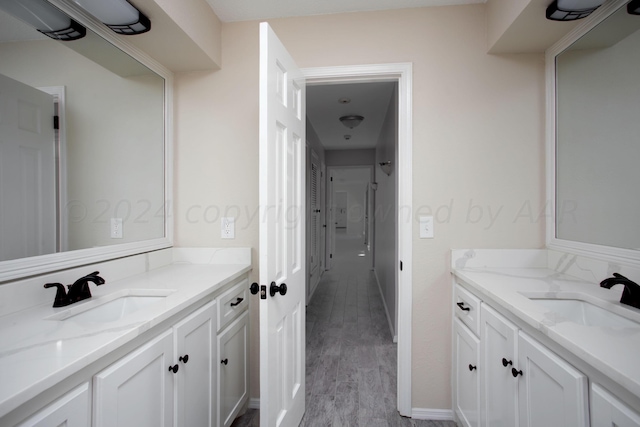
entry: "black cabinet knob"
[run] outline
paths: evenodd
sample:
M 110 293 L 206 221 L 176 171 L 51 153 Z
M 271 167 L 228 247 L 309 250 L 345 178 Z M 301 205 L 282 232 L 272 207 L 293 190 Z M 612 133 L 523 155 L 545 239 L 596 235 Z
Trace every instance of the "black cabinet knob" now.
M 286 294 L 287 290 L 287 286 L 284 282 L 279 286 L 277 286 L 275 282 L 271 282 L 270 287 L 270 293 L 271 297 L 274 297 L 276 293 L 278 293 L 283 296 Z
M 228 359 L 226 358 L 222 360 L 221 359 L 221 364 L 227 365 L 228 363 Z
M 471 364 L 469 364 L 468 367 L 470 371 L 476 370 L 477 368 L 477 367 Z
M 255 295 L 256 294 L 259 292 L 259 284 L 254 282 L 250 286 L 250 290 L 251 294 Z
M 240 304 L 243 300 L 243 298 L 237 298 L 235 303 L 231 303 L 230 306 L 233 307 L 234 307 Z
M 457 305 L 461 310 L 466 311 L 470 311 L 470 308 L 468 307 L 464 307 L 464 303 L 462 302 L 458 302 Z
M 520 376 L 524 374 L 523 373 L 522 370 L 516 370 L 516 368 L 512 368 L 512 370 L 511 371 L 514 378 L 518 377 L 520 374 Z
M 502 358 L 502 365 L 505 367 L 509 366 L 507 365 L 511 365 L 513 364 L 511 360 L 507 360 L 506 358 Z
M 169 366 L 168 370 L 173 372 L 174 374 L 178 372 L 179 368 L 178 364 L 176 364 L 172 366 Z
M 180 357 L 179 356 L 179 361 L 183 362 L 185 364 L 187 363 L 189 359 L 189 355 L 188 354 Z

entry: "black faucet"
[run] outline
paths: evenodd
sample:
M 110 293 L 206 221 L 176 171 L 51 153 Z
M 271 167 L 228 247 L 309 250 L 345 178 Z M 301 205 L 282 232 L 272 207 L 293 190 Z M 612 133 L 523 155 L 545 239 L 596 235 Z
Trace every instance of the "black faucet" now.
M 613 273 L 613 277 L 603 280 L 600 284 L 600 286 L 608 289 L 617 284 L 621 284 L 625 286 L 620 301 L 622 303 L 640 309 L 640 286 L 636 283 L 625 277 L 617 273 Z
M 48 283 L 43 286 L 46 288 L 56 287 L 57 289 L 53 307 L 63 307 L 91 297 L 91 293 L 89 287 L 88 282 L 92 282 L 97 285 L 101 285 L 105 283 L 104 279 L 98 275 L 98 270 L 75 281 L 72 285 L 68 285 L 68 292 L 65 292 L 65 286 L 59 283 Z

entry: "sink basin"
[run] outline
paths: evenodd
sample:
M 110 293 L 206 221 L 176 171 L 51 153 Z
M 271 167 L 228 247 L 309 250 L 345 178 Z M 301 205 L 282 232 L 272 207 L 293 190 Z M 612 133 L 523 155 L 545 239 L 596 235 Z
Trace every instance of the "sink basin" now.
M 76 307 L 72 307 L 48 317 L 47 320 L 69 321 L 80 322 L 96 322 L 101 323 L 118 321 L 127 316 L 149 306 L 164 300 L 164 299 L 175 290 L 126 290 L 92 300 Z
M 570 321 L 581 325 L 611 328 L 640 328 L 640 324 L 634 321 L 586 301 L 575 299 L 541 298 L 529 298 L 533 301 L 560 315 Z

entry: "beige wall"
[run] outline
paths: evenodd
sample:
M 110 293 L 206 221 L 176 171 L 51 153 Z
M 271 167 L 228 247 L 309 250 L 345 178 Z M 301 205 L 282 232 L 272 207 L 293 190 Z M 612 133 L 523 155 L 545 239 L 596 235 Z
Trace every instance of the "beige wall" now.
M 450 388 L 451 338 L 449 254 L 450 248 L 536 248 L 544 246 L 543 221 L 536 219 L 544 198 L 543 92 L 544 88 L 543 59 L 541 54 L 492 56 L 486 54 L 485 5 L 475 5 L 364 13 L 356 13 L 272 20 L 272 27 L 301 67 L 413 62 L 413 217 L 431 210 L 436 219 L 434 240 L 413 239 L 413 408 L 451 409 Z M 179 74 L 176 79 L 176 246 L 252 246 L 257 260 L 258 223 L 254 216 L 258 206 L 258 22 L 223 24 L 223 67 L 219 72 Z M 213 211 L 237 208 L 236 240 L 220 240 L 220 224 Z M 258 372 L 257 301 L 252 301 L 252 397 L 259 397 Z M 257 261 L 251 276 L 258 278 Z

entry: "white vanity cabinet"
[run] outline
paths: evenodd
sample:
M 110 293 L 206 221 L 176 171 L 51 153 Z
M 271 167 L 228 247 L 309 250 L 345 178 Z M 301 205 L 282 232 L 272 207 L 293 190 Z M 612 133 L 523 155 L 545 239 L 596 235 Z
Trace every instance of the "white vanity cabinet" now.
M 85 383 L 66 394 L 37 413 L 18 425 L 18 427 L 58 427 L 62 426 L 69 427 L 85 427 L 90 425 L 90 403 L 89 384 Z
M 594 427 L 640 427 L 640 413 L 633 410 L 623 403 L 612 394 L 598 384 L 592 383 L 590 391 L 590 402 L 591 424 Z
M 173 332 L 169 330 L 158 336 L 96 375 L 93 380 L 94 402 L 93 427 L 135 426 L 140 427 L 173 427 L 174 401 L 174 378 L 175 374 L 168 368 L 173 365 Z
M 520 331 L 518 335 L 518 366 L 514 367 L 513 373 L 518 379 L 518 394 L 520 418 L 520 427 L 580 427 L 589 425 L 588 408 L 588 378 L 548 349 L 526 334 Z
M 233 421 L 243 408 L 248 398 L 248 337 L 248 313 L 246 311 L 218 335 L 218 398 L 219 427 L 229 427 Z
M 455 411 L 459 422 L 464 426 L 471 427 L 475 427 L 479 425 L 480 404 L 480 381 L 478 368 L 479 364 L 479 347 L 480 343 L 478 339 L 457 317 L 454 321 L 454 353 L 455 357 L 454 370 L 454 393 Z
M 517 425 L 518 387 L 518 382 L 513 376 L 511 370 L 517 360 L 517 348 L 518 328 L 512 323 L 485 304 L 482 304 L 481 313 L 481 365 L 482 369 L 481 410 L 481 420 L 480 425 L 484 427 L 495 426 L 509 427 Z
M 512 322 L 478 299 L 469 301 L 468 291 L 456 284 L 454 302 L 454 404 L 456 419 L 465 426 L 478 425 L 488 427 L 502 426 L 539 427 L 581 427 L 588 426 L 587 378 L 561 358 L 522 331 Z M 471 313 L 474 306 L 478 308 L 480 339 L 463 326 L 459 318 L 466 315 L 467 310 L 460 310 L 460 295 L 466 296 L 468 302 L 462 307 L 469 307 Z M 468 372 L 477 373 L 478 393 L 478 411 L 471 409 L 467 378 L 472 379 L 465 371 L 465 366 Z M 472 369 L 468 347 L 477 342 L 477 369 Z

